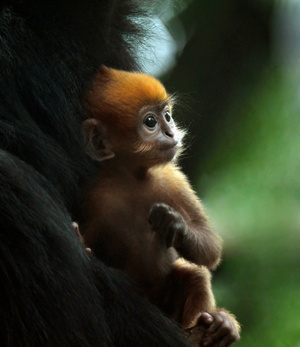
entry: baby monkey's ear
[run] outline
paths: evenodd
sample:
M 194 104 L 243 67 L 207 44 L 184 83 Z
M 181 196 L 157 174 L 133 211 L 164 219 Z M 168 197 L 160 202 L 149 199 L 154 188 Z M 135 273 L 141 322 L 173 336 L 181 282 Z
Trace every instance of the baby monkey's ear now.
M 82 128 L 86 144 L 86 152 L 93 160 L 98 161 L 102 161 L 113 158 L 115 154 L 111 149 L 111 147 L 106 135 L 106 128 L 102 122 L 94 118 L 86 119 L 82 124 Z

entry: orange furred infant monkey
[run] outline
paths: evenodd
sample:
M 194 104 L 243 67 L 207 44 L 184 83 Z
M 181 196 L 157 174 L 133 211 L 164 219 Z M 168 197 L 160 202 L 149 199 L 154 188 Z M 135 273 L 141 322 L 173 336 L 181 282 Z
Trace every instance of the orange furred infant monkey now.
M 83 219 L 80 224 L 80 229 L 84 236 L 86 245 L 92 249 L 94 255 L 102 259 L 106 264 L 123 270 L 138 282 L 146 296 L 169 316 L 179 322 L 185 329 L 195 326 L 200 313 L 216 311 L 214 297 L 212 293 L 209 269 L 214 269 L 220 261 L 221 247 L 220 238 L 212 231 L 202 205 L 185 176 L 177 166 L 176 159 L 181 148 L 184 132 L 177 127 L 172 117 L 173 100 L 159 81 L 145 74 L 121 71 L 102 66 L 86 96 L 86 104 L 90 118 L 83 122 L 83 130 L 87 141 L 89 154 L 94 160 L 103 161 L 103 167 L 97 180 L 92 184 L 83 207 Z

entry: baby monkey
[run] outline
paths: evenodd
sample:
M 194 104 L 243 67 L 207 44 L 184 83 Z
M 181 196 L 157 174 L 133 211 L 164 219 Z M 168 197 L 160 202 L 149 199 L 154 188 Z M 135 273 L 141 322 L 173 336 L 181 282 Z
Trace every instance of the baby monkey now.
M 210 269 L 214 269 L 220 261 L 221 247 L 221 239 L 212 230 L 202 205 L 185 176 L 177 165 L 176 160 L 181 149 L 184 132 L 178 128 L 172 117 L 173 100 L 159 81 L 152 77 L 141 73 L 120 71 L 102 66 L 86 96 L 86 104 L 90 118 L 83 122 L 83 129 L 87 142 L 87 149 L 92 159 L 104 162 L 100 174 L 87 193 L 83 209 L 84 218 L 79 225 L 84 237 L 86 245 L 92 249 L 94 255 L 100 258 L 108 265 L 122 270 L 139 283 L 146 296 L 166 314 L 178 322 L 186 329 L 195 326 L 201 313 L 217 311 L 211 287 Z M 238 337 L 238 323 L 228 314 L 229 319 Z

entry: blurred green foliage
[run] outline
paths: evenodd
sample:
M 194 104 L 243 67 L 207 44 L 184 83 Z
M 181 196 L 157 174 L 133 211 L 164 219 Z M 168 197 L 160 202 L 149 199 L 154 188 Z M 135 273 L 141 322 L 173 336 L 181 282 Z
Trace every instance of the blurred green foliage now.
M 185 114 L 193 138 L 187 155 L 183 161 L 183 166 L 203 199 L 213 224 L 224 240 L 224 251 L 223 262 L 214 277 L 214 288 L 219 306 L 225 307 L 235 313 L 243 327 L 242 340 L 236 345 L 245 346 L 300 347 L 300 104 L 299 90 L 273 56 L 273 34 L 272 21 L 277 2 L 271 1 L 250 1 L 233 0 L 223 1 L 195 0 L 180 14 L 179 19 L 184 25 L 189 40 L 172 73 L 165 77 L 168 90 L 179 91 L 190 97 L 181 97 L 190 107 L 176 111 Z M 168 25 L 172 32 L 172 21 Z
M 225 245 L 224 263 L 220 270 L 220 274 L 216 274 L 215 289 L 221 305 L 231 308 L 237 315 L 243 326 L 243 337 L 240 346 L 299 346 L 300 340 L 300 216 L 300 175 L 300 132 L 299 111 L 291 90 L 278 75 L 277 71 L 269 71 L 260 85 L 249 98 L 249 103 L 243 106 L 248 116 L 241 122 L 238 133 L 234 136 L 235 150 L 226 145 L 226 140 L 222 141 L 218 153 L 212 156 L 212 162 L 206 165 L 214 167 L 209 178 L 206 178 L 206 195 L 205 202 L 215 227 L 224 238 Z M 235 112 L 238 107 L 233 105 L 228 112 Z

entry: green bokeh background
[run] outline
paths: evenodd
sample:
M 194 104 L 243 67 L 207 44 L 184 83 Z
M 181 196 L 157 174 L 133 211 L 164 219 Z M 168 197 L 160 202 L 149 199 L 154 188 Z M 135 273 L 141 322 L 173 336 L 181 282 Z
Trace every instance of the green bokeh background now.
M 278 39 L 290 22 L 276 22 L 279 13 L 285 11 L 288 1 L 230 0 L 222 1 L 194 0 L 176 17 L 167 23 L 168 28 L 175 38 L 179 20 L 183 26 L 188 39 L 182 54 L 177 57 L 177 64 L 163 79 L 169 91 L 179 91 L 179 105 L 176 111 L 177 118 L 188 126 L 191 136 L 188 140 L 188 148 L 181 165 L 205 204 L 213 225 L 224 240 L 223 262 L 214 275 L 213 284 L 219 306 L 224 307 L 235 313 L 243 327 L 242 338 L 238 346 L 300 347 L 300 173 L 300 99 L 299 95 L 300 61 L 297 56 L 297 39 L 300 46 L 300 31 L 294 35 L 295 41 L 286 45 L 288 38 Z M 289 47 L 290 58 L 285 58 L 285 45 Z M 294 0 L 291 5 L 299 9 L 300 3 Z

